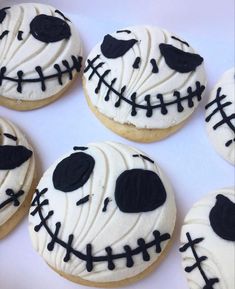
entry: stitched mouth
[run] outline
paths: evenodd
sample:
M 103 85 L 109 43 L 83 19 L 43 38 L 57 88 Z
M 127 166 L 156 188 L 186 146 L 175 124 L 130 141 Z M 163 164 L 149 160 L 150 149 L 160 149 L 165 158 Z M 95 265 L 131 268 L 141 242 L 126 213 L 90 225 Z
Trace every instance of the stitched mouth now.
M 209 108 L 214 106 L 214 108 L 212 112 L 205 118 L 206 122 L 208 122 L 213 118 L 215 114 L 220 113 L 222 120 L 221 120 L 214 125 L 213 128 L 215 130 L 219 127 L 224 125 L 230 128 L 233 132 L 235 135 L 235 127 L 233 123 L 232 122 L 235 118 L 235 113 L 231 114 L 232 115 L 227 115 L 225 111 L 225 107 L 232 105 L 232 103 L 233 102 L 229 101 L 222 103 L 223 100 L 226 99 L 226 95 L 222 94 L 221 93 L 222 89 L 220 86 L 217 90 L 215 99 L 208 103 L 205 107 L 206 110 L 210 109 Z M 229 147 L 234 141 L 235 143 L 235 138 L 228 140 L 225 144 L 226 147 Z
M 17 76 L 15 78 L 7 76 L 6 75 L 7 69 L 5 66 L 0 68 L 0 85 L 1 87 L 4 81 L 9 81 L 17 83 L 17 92 L 22 93 L 23 84 L 28 83 L 36 83 L 40 82 L 41 84 L 41 90 L 44 91 L 46 90 L 46 81 L 50 79 L 58 79 L 58 84 L 62 86 L 63 85 L 62 78 L 63 75 L 68 75 L 70 80 L 74 79 L 73 78 L 73 72 L 75 71 L 80 72 L 82 63 L 82 57 L 80 56 L 76 56 L 72 55 L 71 58 L 72 62 L 71 66 L 67 60 L 63 60 L 61 64 L 54 64 L 55 73 L 53 74 L 48 75 L 44 75 L 42 68 L 39 66 L 35 67 L 35 71 L 38 75 L 38 77 L 36 78 L 24 78 L 24 72 L 20 70 L 17 72 Z
M 87 263 L 86 264 L 86 268 L 88 272 L 92 272 L 95 263 L 103 262 L 107 262 L 107 266 L 108 270 L 115 270 L 115 260 L 125 258 L 126 260 L 126 267 L 130 268 L 134 266 L 133 256 L 141 254 L 144 261 L 150 261 L 150 256 L 148 252 L 149 248 L 155 247 L 155 252 L 159 254 L 162 252 L 161 243 L 166 241 L 171 238 L 170 234 L 166 233 L 162 234 L 157 230 L 153 231 L 153 237 L 152 241 L 146 243 L 142 237 L 137 240 L 137 245 L 135 248 L 131 248 L 128 244 L 123 247 L 123 252 L 117 254 L 113 254 L 111 246 L 105 248 L 106 254 L 98 256 L 94 256 L 92 252 L 92 244 L 87 244 L 86 248 L 86 252 L 82 252 L 75 249 L 72 244 L 74 237 L 73 233 L 68 236 L 68 241 L 64 241 L 58 237 L 61 226 L 61 222 L 56 222 L 54 230 L 49 227 L 47 223 L 48 219 L 51 218 L 54 213 L 51 209 L 45 217 L 43 214 L 42 207 L 49 204 L 49 200 L 45 199 L 41 202 L 40 198 L 48 191 L 47 187 L 40 192 L 36 190 L 36 195 L 31 205 L 35 209 L 29 213 L 33 216 L 38 215 L 40 219 L 40 223 L 34 227 L 35 232 L 38 232 L 43 227 L 51 237 L 51 241 L 47 245 L 47 249 L 52 252 L 56 243 L 57 244 L 65 249 L 65 255 L 63 261 L 68 262 L 73 255 Z
M 167 107 L 171 105 L 177 105 L 178 112 L 182 112 L 184 109 L 184 105 L 188 105 L 189 109 L 190 108 L 194 107 L 194 98 L 199 102 L 201 100 L 203 91 L 205 90 L 205 86 L 198 81 L 195 82 L 195 86 L 194 90 L 191 86 L 188 87 L 187 92 L 188 94 L 182 96 L 180 92 L 176 90 L 173 93 L 174 100 L 167 102 L 164 99 L 162 93 L 157 93 L 156 98 L 160 103 L 153 105 L 151 103 L 151 98 L 154 97 L 150 95 L 146 95 L 144 99 L 146 103 L 145 105 L 136 103 L 136 99 L 137 93 L 133 92 L 130 96 L 130 98 L 128 98 L 124 95 L 126 88 L 125 84 L 122 88 L 120 92 L 113 87 L 117 79 L 116 77 L 112 79 L 111 83 L 108 83 L 105 79 L 107 75 L 112 71 L 110 70 L 105 70 L 102 75 L 98 70 L 104 65 L 104 62 L 97 62 L 101 55 L 98 55 L 91 60 L 87 60 L 88 64 L 84 70 L 84 74 L 85 73 L 91 72 L 88 78 L 90 81 L 95 74 L 99 80 L 96 88 L 95 89 L 95 93 L 98 94 L 100 90 L 102 85 L 107 86 L 108 90 L 104 98 L 105 102 L 110 100 L 110 94 L 113 93 L 119 98 L 114 105 L 116 107 L 120 107 L 122 101 L 130 104 L 132 108 L 131 115 L 133 116 L 137 115 L 137 109 L 142 109 L 146 110 L 146 117 L 151 117 L 154 109 L 160 109 L 162 116 L 168 113 Z
M 20 205 L 20 201 L 18 200 L 20 196 L 21 196 L 25 193 L 23 192 L 25 191 L 21 190 L 15 193 L 12 189 L 7 189 L 6 192 L 5 192 L 8 197 L 6 200 L 1 203 L 0 204 L 0 210 L 9 204 L 11 204 L 16 207 Z

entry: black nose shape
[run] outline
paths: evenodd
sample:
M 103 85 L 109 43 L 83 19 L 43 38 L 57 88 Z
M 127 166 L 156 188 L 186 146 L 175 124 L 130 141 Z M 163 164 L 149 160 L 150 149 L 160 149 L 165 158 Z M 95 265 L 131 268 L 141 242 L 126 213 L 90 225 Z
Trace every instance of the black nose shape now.
M 71 35 L 70 27 L 69 26 L 66 21 L 60 18 L 52 16 L 41 14 L 42 15 L 38 15 L 31 21 L 30 26 L 30 32 L 33 36 L 36 39 L 45 43 L 51 43 L 60 41 L 65 39 L 69 39 Z
M 20 166 L 29 159 L 32 155 L 32 151 L 23 146 L 14 146 L 6 145 L 4 146 L 0 146 L 0 170 L 11 170 L 16 168 Z
M 124 55 L 127 51 L 133 47 L 133 46 L 137 41 L 136 39 L 124 40 L 119 40 L 115 38 L 108 34 L 108 35 L 105 36 L 103 41 L 101 45 L 101 51 L 103 55 L 107 58 L 112 58 L 112 59 L 120 57 Z
M 122 212 L 129 213 L 135 213 L 148 212 L 156 209 L 165 203 L 166 199 L 166 192 L 163 184 L 161 180 L 158 175 L 154 172 L 149 170 L 137 169 L 133 169 L 124 171 L 118 178 L 116 182 L 115 194 L 115 198 L 117 205 Z

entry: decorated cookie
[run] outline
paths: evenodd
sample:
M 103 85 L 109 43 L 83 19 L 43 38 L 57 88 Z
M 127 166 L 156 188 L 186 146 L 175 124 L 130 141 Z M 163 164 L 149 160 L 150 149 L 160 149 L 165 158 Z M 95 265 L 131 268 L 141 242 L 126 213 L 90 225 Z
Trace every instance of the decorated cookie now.
M 83 83 L 89 106 L 100 120 L 109 128 L 120 135 L 131 140 L 143 142 L 149 142 L 161 139 L 176 131 L 194 111 L 203 95 L 206 81 L 202 57 L 195 53 L 194 49 L 188 43 L 165 30 L 150 26 L 134 26 L 106 35 L 101 43 L 97 44 L 90 53 L 86 62 Z
M 35 3 L 25 3 L 18 5 L 0 8 L 0 105 L 6 106 L 18 110 L 27 110 L 37 108 L 50 103 L 60 97 L 76 78 L 81 67 L 82 55 L 81 42 L 76 30 L 70 20 L 60 11 L 53 7 L 47 5 Z
M 128 146 L 111 142 L 93 143 L 87 146 L 74 147 L 72 151 L 61 158 L 46 171 L 39 184 L 34 196 L 29 216 L 29 229 L 34 248 L 52 268 L 64 277 L 75 282 L 91 286 L 111 287 L 124 285 L 142 278 L 154 268 L 166 252 L 167 246 L 171 240 L 175 223 L 176 211 L 173 192 L 166 178 L 156 163 L 144 153 Z
M 0 118 L 0 239 L 9 233 L 18 223 L 26 213 L 30 206 L 30 202 L 36 185 L 35 182 L 35 162 L 32 149 L 25 137 L 16 126 L 2 118 Z
M 209 137 L 214 147 L 219 154 L 226 160 L 235 166 L 235 69 L 233 68 L 225 72 L 212 91 L 210 95 L 208 103 L 206 106 L 206 126 Z
M 183 260 L 183 266 L 186 273 L 189 289 L 231 289 L 235 288 L 235 261 L 234 257 L 235 251 L 235 191 L 233 187 L 228 189 L 221 189 L 209 195 L 194 205 L 187 215 L 185 219 L 181 234 L 181 240 L 182 246 L 180 250 Z

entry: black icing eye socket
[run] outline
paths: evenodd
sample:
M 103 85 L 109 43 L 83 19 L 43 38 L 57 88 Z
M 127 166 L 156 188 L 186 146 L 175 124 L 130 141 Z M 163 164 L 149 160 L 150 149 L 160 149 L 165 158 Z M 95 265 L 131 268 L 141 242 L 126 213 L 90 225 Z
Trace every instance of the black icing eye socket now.
M 51 43 L 60 41 L 65 39 L 69 39 L 71 35 L 71 31 L 69 25 L 63 19 L 56 17 L 42 14 L 37 16 L 31 21 L 30 26 L 30 32 L 33 36 L 34 38 L 45 43 Z
M 32 155 L 32 151 L 23 146 L 14 146 L 6 145 L 4 146 L 0 146 L 0 170 L 11 170 L 16 168 L 20 166 L 29 159 Z
M 215 233 L 222 238 L 229 241 L 235 241 L 235 203 L 234 203 L 229 199 L 223 195 L 219 194 L 216 198 L 217 200 L 215 206 L 211 209 L 209 217 L 211 226 Z
M 6 10 L 10 8 L 11 7 L 7 7 L 0 9 L 0 25 L 2 23 L 6 16 Z
M 172 69 L 178 72 L 183 73 L 187 73 L 193 71 L 203 62 L 203 58 L 200 55 L 187 52 L 185 52 L 171 45 L 167 44 L 160 44 L 159 46 L 161 53 L 165 59 L 166 64 Z
M 93 170 L 95 163 L 93 157 L 87 154 L 82 152 L 72 154 L 68 157 L 62 160 L 56 167 L 53 174 L 53 181 L 54 187 L 58 190 L 65 192 L 71 192 L 83 186 L 88 180 Z
M 129 213 L 133 213 L 148 212 L 154 210 L 164 204 L 166 200 L 166 192 L 163 184 L 160 178 L 155 172 L 147 170 L 139 169 L 125 170 L 118 178 L 116 182 L 115 194 L 115 198 L 117 205 L 122 212 Z
M 119 40 L 115 38 L 110 35 L 106 35 L 101 45 L 101 51 L 103 55 L 107 58 L 111 58 L 114 59 L 122 56 L 129 50 L 130 50 L 137 41 L 138 40 L 133 39 L 127 40 Z

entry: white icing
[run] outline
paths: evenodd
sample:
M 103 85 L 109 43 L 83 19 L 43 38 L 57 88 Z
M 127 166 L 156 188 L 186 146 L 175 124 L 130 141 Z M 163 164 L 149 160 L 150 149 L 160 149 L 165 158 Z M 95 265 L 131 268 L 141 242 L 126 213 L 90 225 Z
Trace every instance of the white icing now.
M 235 69 L 231 68 L 223 74 L 218 82 L 215 86 L 210 95 L 208 102 L 209 103 L 216 99 L 217 91 L 221 86 L 221 91 L 220 95 L 227 96 L 219 102 L 222 106 L 226 103 L 230 102 L 230 105 L 225 106 L 222 108 L 224 113 L 227 117 L 231 117 L 230 121 L 233 129 L 226 123 L 224 123 L 215 129 L 213 127 L 217 124 L 224 119 L 224 117 L 219 110 L 214 114 L 206 124 L 206 128 L 210 139 L 214 147 L 219 154 L 226 160 L 235 166 Z M 215 103 L 206 110 L 206 117 L 210 116 L 212 112 L 218 108 L 218 104 Z M 230 140 L 233 142 L 228 146 L 224 145 Z
M 85 253 L 87 244 L 92 244 L 92 251 L 94 256 L 106 255 L 105 247 L 112 246 L 113 254 L 124 253 L 124 245 L 129 245 L 133 249 L 138 247 L 137 242 L 138 238 L 144 238 L 146 243 L 153 240 L 153 231 L 158 230 L 161 234 L 168 233 L 172 235 L 175 223 L 176 211 L 174 197 L 172 190 L 166 178 L 157 165 L 138 157 L 133 157 L 132 154 L 140 154 L 141 152 L 133 148 L 121 144 L 110 142 L 103 143 L 91 143 L 84 152 L 92 156 L 95 161 L 95 167 L 89 179 L 81 189 L 66 193 L 55 189 L 52 180 L 52 176 L 56 166 L 60 161 L 71 154 L 72 152 L 61 158 L 46 171 L 41 180 L 38 186 L 39 191 L 48 187 L 48 191 L 40 198 L 41 202 L 45 199 L 49 199 L 49 204 L 43 207 L 43 215 L 46 216 L 50 210 L 54 211 L 53 216 L 48 219 L 47 224 L 54 233 L 56 222 L 61 222 L 61 228 L 58 235 L 59 238 L 67 243 L 69 234 L 74 234 L 74 239 L 72 244 L 75 249 Z M 147 262 L 143 261 L 141 253 L 137 255 L 133 256 L 134 264 L 133 268 L 126 268 L 126 258 L 114 260 L 115 268 L 113 271 L 108 270 L 106 261 L 93 264 L 94 268 L 90 273 L 86 269 L 86 263 L 75 256 L 71 253 L 71 259 L 67 262 L 62 261 L 67 251 L 61 246 L 56 243 L 53 251 L 48 251 L 47 246 L 51 239 L 45 228 L 41 228 L 37 233 L 33 228 L 40 223 L 39 214 L 29 215 L 29 225 L 30 233 L 34 248 L 45 260 L 48 264 L 56 269 L 90 281 L 99 282 L 109 282 L 121 280 L 135 275 L 143 271 L 159 258 L 160 254 L 156 254 L 154 246 L 148 249 L 151 259 Z M 167 194 L 166 202 L 158 208 L 152 211 L 144 213 L 124 213 L 120 211 L 116 204 L 114 196 L 116 181 L 119 175 L 124 171 L 133 168 L 138 168 L 147 169 L 156 172 L 161 179 L 165 187 Z M 82 205 L 76 206 L 76 201 L 87 195 L 91 196 L 89 202 Z M 111 200 L 108 205 L 106 212 L 102 212 L 104 201 L 107 196 Z M 168 241 L 165 241 L 161 243 L 163 251 Z M 36 206 L 32 206 L 30 212 L 34 210 Z
M 12 202 L 0 209 L 0 225 L 2 225 L 13 216 L 15 212 L 19 209 L 21 205 L 27 196 L 33 180 L 35 168 L 35 162 L 33 154 L 30 159 L 25 162 L 20 166 L 14 169 L 10 170 L 0 170 L 0 205 L 10 197 L 6 193 L 6 189 L 12 189 L 16 193 L 21 190 L 23 190 L 24 194 L 18 198 L 20 205 L 15 207 Z M 32 150 L 24 135 L 20 132 L 18 128 L 10 122 L 0 118 L 0 145 L 9 145 L 14 146 L 18 145 L 25 146 L 27 149 Z M 17 142 L 5 136 L 4 137 L 4 133 L 13 135 L 13 136 L 17 137 Z
M 135 39 L 139 41 L 121 57 L 114 59 L 107 58 L 101 53 L 100 43 L 93 48 L 88 57 L 89 60 L 94 59 L 99 53 L 100 57 L 95 63 L 96 65 L 101 62 L 105 62 L 98 70 L 101 75 L 108 69 L 112 70 L 104 79 L 110 84 L 113 79 L 118 78 L 113 86 L 116 91 L 120 92 L 122 87 L 127 86 L 124 95 L 129 101 L 132 93 L 136 92 L 136 103 L 146 105 L 145 96 L 151 94 L 151 105 L 156 105 L 161 103 L 157 98 L 157 94 L 162 94 L 165 103 L 175 101 L 174 91 L 178 90 L 182 97 L 188 95 L 187 89 L 191 86 L 195 91 L 195 84 L 197 80 L 204 86 L 206 81 L 203 63 L 197 67 L 194 71 L 187 73 L 180 73 L 172 69 L 166 64 L 165 60 L 160 51 L 159 44 L 164 43 L 170 44 L 186 52 L 195 53 L 192 47 L 190 47 L 170 37 L 174 35 L 165 30 L 156 27 L 148 26 L 136 26 L 127 28 L 132 33 L 115 33 L 111 34 L 114 38 L 124 40 Z M 153 109 L 153 113 L 152 117 L 146 117 L 146 109 L 137 108 L 137 115 L 131 116 L 132 107 L 129 103 L 122 101 L 120 107 L 116 108 L 115 104 L 118 98 L 112 91 L 110 94 L 110 101 L 105 101 L 104 99 L 108 89 L 103 83 L 98 94 L 94 92 L 100 79 L 96 74 L 89 80 L 92 70 L 90 69 L 84 75 L 86 82 L 86 89 L 93 105 L 102 113 L 108 117 L 120 123 L 132 124 L 138 128 L 166 128 L 174 126 L 189 117 L 198 105 L 198 99 L 194 98 L 194 105 L 192 108 L 188 107 L 188 103 L 186 99 L 182 103 L 184 110 L 179 113 L 175 104 L 167 106 L 168 113 L 163 115 L 159 108 Z M 159 71 L 158 73 L 152 73 L 153 68 L 150 62 L 151 59 L 155 59 L 157 63 Z M 133 69 L 133 63 L 137 57 L 141 57 L 139 69 Z
M 235 242 L 224 240 L 215 233 L 210 225 L 209 214 L 211 210 L 214 206 L 216 201 L 216 197 L 218 194 L 222 194 L 228 198 L 233 202 L 235 202 L 235 192 L 233 188 L 221 189 L 207 196 L 195 204 L 186 216 L 181 234 L 181 240 L 182 246 L 187 243 L 186 233 L 189 232 L 193 240 L 197 238 L 204 238 L 204 240 L 195 246 L 196 251 L 199 257 L 203 256 L 207 256 L 207 260 L 200 263 L 208 278 L 218 278 L 220 282 L 213 285 L 213 289 L 230 289 L 235 288 L 235 264 L 234 260 L 235 246 Z M 197 268 L 190 273 L 186 273 L 188 284 L 190 289 L 199 289 L 204 288 L 205 282 Z M 186 250 L 188 251 L 182 253 L 183 265 L 183 269 L 187 266 L 192 266 L 195 262 L 191 249 Z
M 71 56 L 82 56 L 81 40 L 72 22 L 66 21 L 71 30 L 71 38 L 47 44 L 34 38 L 30 32 L 30 24 L 34 17 L 40 14 L 44 14 L 57 17 L 64 20 L 62 16 L 55 12 L 56 8 L 47 5 L 35 3 L 25 3 L 13 6 L 9 9 L 5 10 L 7 15 L 0 25 L 0 35 L 7 30 L 10 32 L 0 41 L 0 67 L 6 67 L 6 71 L 5 76 L 13 78 L 17 78 L 17 72 L 20 70 L 24 72 L 23 78 L 32 79 L 40 77 L 34 68 L 41 65 L 44 76 L 48 76 L 56 73 L 54 66 L 56 64 L 60 65 L 61 71 L 65 70 L 65 66 L 61 62 L 66 59 L 72 67 L 73 62 Z M 62 76 L 62 81 L 63 85 L 60 85 L 57 78 L 45 80 L 46 90 L 42 91 L 41 86 L 41 82 L 25 83 L 22 84 L 22 93 L 17 92 L 17 82 L 13 82 L 8 80 L 3 80 L 0 86 L 0 95 L 8 98 L 34 101 L 47 98 L 60 92 L 70 81 L 68 73 Z M 23 31 L 22 37 L 24 39 L 20 42 L 17 38 L 18 31 Z M 73 75 L 76 73 L 74 69 Z

